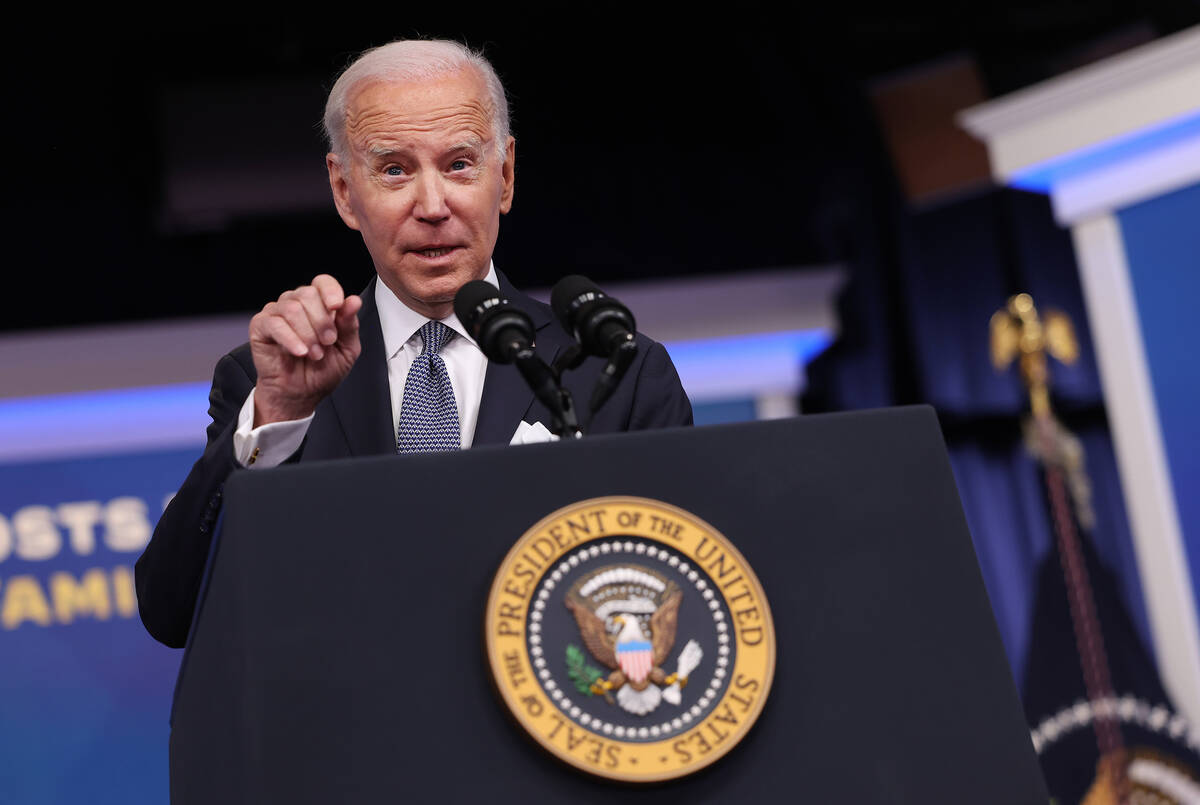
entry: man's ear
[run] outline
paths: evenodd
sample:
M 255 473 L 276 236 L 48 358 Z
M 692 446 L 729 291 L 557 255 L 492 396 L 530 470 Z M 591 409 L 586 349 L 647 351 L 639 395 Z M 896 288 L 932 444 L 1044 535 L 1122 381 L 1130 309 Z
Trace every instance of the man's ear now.
M 337 154 L 331 152 L 326 155 L 326 162 L 330 185 L 337 210 L 344 223 L 351 229 L 358 231 L 359 227 L 351 202 L 349 185 L 345 167 Z
M 515 139 L 510 136 L 507 142 L 504 161 L 502 165 L 503 188 L 500 203 L 500 212 L 504 214 L 508 213 L 512 206 L 514 193 L 515 173 Z

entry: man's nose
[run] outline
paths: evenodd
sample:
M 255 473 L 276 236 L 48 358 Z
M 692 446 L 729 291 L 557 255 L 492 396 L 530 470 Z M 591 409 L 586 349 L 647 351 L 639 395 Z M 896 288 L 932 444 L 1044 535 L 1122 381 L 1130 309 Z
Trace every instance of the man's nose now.
M 443 178 L 435 172 L 424 172 L 417 180 L 414 216 L 425 222 L 436 223 L 451 217 L 446 198 L 446 189 Z

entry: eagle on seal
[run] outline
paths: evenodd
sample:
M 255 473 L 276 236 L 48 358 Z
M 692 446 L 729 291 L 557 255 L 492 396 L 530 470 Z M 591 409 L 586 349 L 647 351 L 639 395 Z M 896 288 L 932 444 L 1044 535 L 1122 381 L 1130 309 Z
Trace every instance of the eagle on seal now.
M 648 640 L 636 615 L 616 614 L 612 621 L 621 628 L 616 635 L 609 634 L 604 620 L 571 596 L 566 597 L 566 605 L 572 612 L 579 627 L 584 644 L 594 657 L 613 671 L 606 678 L 597 680 L 592 686 L 592 693 L 603 694 L 620 690 L 627 684 L 634 692 L 642 693 L 652 684 L 669 686 L 679 682 L 681 686 L 687 682 L 677 674 L 667 674 L 662 668 L 675 642 L 679 607 L 682 597 L 681 591 L 676 588 L 670 592 L 650 617 L 650 635 Z

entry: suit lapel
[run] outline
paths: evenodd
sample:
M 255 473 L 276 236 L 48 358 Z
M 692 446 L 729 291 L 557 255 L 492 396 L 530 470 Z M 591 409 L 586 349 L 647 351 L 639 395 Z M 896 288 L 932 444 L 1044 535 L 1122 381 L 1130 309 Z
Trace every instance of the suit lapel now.
M 392 432 L 391 400 L 384 343 L 375 300 L 375 278 L 362 293 L 363 306 L 359 314 L 361 353 L 350 372 L 329 397 L 352 457 L 395 453 L 395 436 Z
M 508 444 L 519 425 L 525 417 L 534 401 L 534 395 L 514 365 L 488 362 L 477 422 L 472 445 Z M 515 289 L 503 273 L 497 271 L 501 292 L 514 306 L 528 314 L 533 321 L 535 329 L 535 352 L 548 363 L 552 363 L 562 345 L 553 336 L 555 328 L 550 327 L 552 316 L 549 308 Z

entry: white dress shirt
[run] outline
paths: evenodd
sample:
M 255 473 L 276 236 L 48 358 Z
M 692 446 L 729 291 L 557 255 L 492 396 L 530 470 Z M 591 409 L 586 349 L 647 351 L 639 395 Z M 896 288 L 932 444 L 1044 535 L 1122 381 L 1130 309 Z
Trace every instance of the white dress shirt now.
M 393 430 L 398 428 L 404 389 L 409 368 L 423 348 L 419 330 L 429 319 L 405 306 L 383 282 L 375 282 L 375 298 L 387 359 Z M 456 333 L 443 346 L 439 353 L 445 362 L 458 411 L 462 448 L 471 446 L 478 415 L 488 360 L 454 313 L 440 321 Z M 239 464 L 257 469 L 276 466 L 282 463 L 301 446 L 313 415 L 299 420 L 271 423 L 254 428 L 254 389 L 241 408 L 234 436 L 234 453 Z M 490 265 L 485 281 L 499 287 L 494 265 Z

